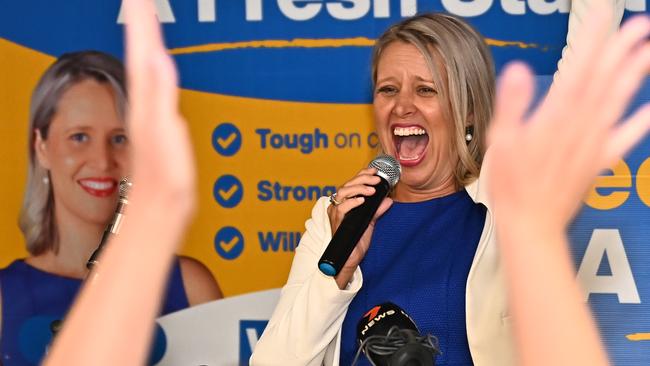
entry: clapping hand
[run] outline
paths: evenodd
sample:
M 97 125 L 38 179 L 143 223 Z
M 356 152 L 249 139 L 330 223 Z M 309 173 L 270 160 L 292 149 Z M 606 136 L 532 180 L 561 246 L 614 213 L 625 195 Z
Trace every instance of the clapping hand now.
M 534 81 L 529 70 L 523 64 L 514 64 L 506 68 L 500 82 L 495 114 L 489 136 L 491 168 L 488 180 L 497 215 L 523 219 L 532 219 L 545 230 L 564 230 L 578 209 L 581 201 L 598 173 L 612 166 L 643 137 L 650 126 L 650 105 L 646 104 L 625 120 L 618 123 L 627 106 L 650 70 L 650 44 L 647 40 L 650 30 L 650 19 L 646 16 L 639 16 L 629 20 L 617 34 L 609 35 L 609 12 L 604 8 L 599 8 L 586 20 L 573 55 L 567 55 L 566 68 L 552 86 L 547 96 L 537 108 L 527 115 L 532 98 Z
M 137 365 L 145 363 L 156 317 L 164 291 L 164 286 L 175 250 L 179 245 L 195 205 L 195 169 L 188 130 L 178 111 L 177 75 L 172 61 L 165 51 L 159 26 L 156 20 L 153 0 L 125 0 L 126 24 L 127 71 L 130 107 L 127 116 L 133 155 L 131 157 L 134 187 L 129 197 L 128 217 L 119 235 L 111 241 L 102 255 L 102 260 L 94 269 L 66 319 L 64 325 L 46 361 L 45 365 Z
M 644 15 L 627 21 L 619 32 L 610 35 L 611 13 L 600 2 L 594 1 L 592 11 L 580 31 L 572 54 L 566 55 L 561 73 L 540 105 L 529 113 L 534 83 L 530 72 L 524 65 L 516 64 L 507 67 L 500 81 L 495 113 L 489 135 L 489 163 L 485 164 L 500 249 L 508 285 L 510 310 L 512 314 L 520 365 L 546 365 L 550 359 L 554 365 L 606 365 L 608 360 L 592 318 L 582 299 L 582 294 L 576 281 L 565 232 L 569 223 L 579 208 L 583 197 L 599 172 L 612 166 L 644 136 L 650 127 L 650 104 L 644 105 L 624 120 L 620 120 L 629 103 L 650 70 L 650 19 Z

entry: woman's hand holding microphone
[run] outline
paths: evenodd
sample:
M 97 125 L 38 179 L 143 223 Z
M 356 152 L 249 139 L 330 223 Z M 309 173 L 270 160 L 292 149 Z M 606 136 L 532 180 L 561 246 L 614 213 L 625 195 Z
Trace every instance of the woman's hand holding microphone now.
M 374 186 L 380 183 L 381 179 L 377 174 L 377 168 L 366 168 L 361 170 L 358 174 L 339 188 L 335 195 L 330 198 L 331 205 L 327 209 L 331 227 L 331 232 L 335 233 L 347 213 L 364 203 L 365 197 L 370 196 L 376 192 Z M 394 201 L 389 197 L 384 198 L 367 228 L 340 271 L 335 277 L 337 284 L 340 289 L 345 289 L 352 277 L 356 269 L 364 257 L 369 248 L 376 220 L 386 212 Z

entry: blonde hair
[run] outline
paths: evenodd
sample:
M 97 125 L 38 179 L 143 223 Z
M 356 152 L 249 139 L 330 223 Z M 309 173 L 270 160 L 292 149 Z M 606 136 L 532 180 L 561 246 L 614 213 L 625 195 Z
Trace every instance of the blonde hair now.
M 38 82 L 31 99 L 28 138 L 29 166 L 25 193 L 19 217 L 19 226 L 25 238 L 27 249 L 31 255 L 38 255 L 50 250 L 57 252 L 59 248 L 58 235 L 54 218 L 54 200 L 51 184 L 43 184 L 49 177 L 49 172 L 36 161 L 35 145 L 36 130 L 46 140 L 52 119 L 56 112 L 59 101 L 65 92 L 72 86 L 84 80 L 91 79 L 101 83 L 108 83 L 114 91 L 117 101 L 120 117 L 124 119 L 124 112 L 126 105 L 126 93 L 124 69 L 122 63 L 114 57 L 104 53 L 95 51 L 84 51 L 74 53 L 64 54 L 49 67 Z
M 452 156 L 457 155 L 459 159 L 454 171 L 456 183 L 460 188 L 478 178 L 486 146 L 485 135 L 492 114 L 495 89 L 495 77 L 492 57 L 482 36 L 466 22 L 456 17 L 445 14 L 424 14 L 410 18 L 390 27 L 377 41 L 374 47 L 372 59 L 372 81 L 376 84 L 377 74 L 377 66 L 383 52 L 390 43 L 397 41 L 405 42 L 414 45 L 423 55 L 431 71 L 440 100 L 446 115 L 453 123 L 453 140 L 451 144 Z M 473 130 L 473 137 L 470 143 L 465 140 L 466 130 L 470 125 Z M 444 67 L 446 78 L 438 72 L 434 59 L 439 60 L 438 64 Z

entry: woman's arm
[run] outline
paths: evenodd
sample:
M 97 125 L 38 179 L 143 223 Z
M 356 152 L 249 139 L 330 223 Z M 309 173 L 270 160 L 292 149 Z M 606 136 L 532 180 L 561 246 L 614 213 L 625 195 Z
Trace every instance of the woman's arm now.
M 129 213 L 120 233 L 107 247 L 100 264 L 94 269 L 66 319 L 64 326 L 45 362 L 46 365 L 137 365 L 145 363 L 154 328 L 154 319 L 158 313 L 166 279 L 178 244 L 183 235 L 195 205 L 195 170 L 187 128 L 177 109 L 177 93 L 175 68 L 164 48 L 152 0 L 125 0 L 127 20 L 126 36 L 130 107 L 127 118 L 133 150 L 132 161 L 134 188 L 130 195 Z
M 334 278 L 326 276 L 317 269 L 319 260 L 347 212 L 365 202 L 363 197 L 374 193 L 373 185 L 379 182 L 375 168 L 365 168 L 338 189 L 337 196 L 340 202 L 329 204 L 327 198 L 320 198 L 312 211 L 312 218 L 306 222 L 306 231 L 297 247 L 287 283 L 283 288 L 281 297 L 272 317 L 251 358 L 251 365 L 320 365 L 324 362 L 329 365 L 338 365 L 338 351 L 340 332 L 349 304 L 360 288 L 362 280 L 359 265 L 369 247 L 376 220 L 388 210 L 392 203 L 391 198 L 385 198 L 380 205 L 371 222 L 338 274 Z
M 616 124 L 650 69 L 650 45 L 646 38 L 650 33 L 650 20 L 646 15 L 632 19 L 612 36 L 609 27 L 613 15 L 603 3 L 592 2 L 595 6 L 589 12 L 578 34 L 571 58 L 566 59 L 562 73 L 541 105 L 531 113 L 527 113 L 532 98 L 534 82 L 526 66 L 516 65 L 509 66 L 501 79 L 495 114 L 490 134 L 493 169 L 487 173 L 497 226 L 497 232 L 509 287 L 509 296 L 521 365 L 606 365 L 608 361 L 589 310 L 583 302 L 568 250 L 566 228 L 580 206 L 581 200 L 600 171 L 613 165 L 645 135 L 650 126 L 650 103 L 645 105 L 621 123 Z
M 362 285 L 361 271 L 357 268 L 347 289 L 340 290 L 334 278 L 323 275 L 317 268 L 318 261 L 331 237 L 331 230 L 327 210 L 327 198 L 321 198 L 314 207 L 311 219 L 306 222 L 306 229 L 296 250 L 288 280 L 282 291 L 280 300 L 262 336 L 255 347 L 250 363 L 255 366 L 278 365 L 322 365 L 326 352 L 332 342 L 336 342 L 349 304 Z M 333 364 L 339 364 L 336 359 Z

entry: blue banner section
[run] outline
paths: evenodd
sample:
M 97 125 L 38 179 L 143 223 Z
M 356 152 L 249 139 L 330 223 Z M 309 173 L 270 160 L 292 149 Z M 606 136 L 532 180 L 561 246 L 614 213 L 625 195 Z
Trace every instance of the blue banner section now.
M 348 47 L 335 48 L 246 49 L 230 50 L 221 52 L 180 55 L 176 57 L 180 70 L 197 70 L 198 72 L 181 73 L 181 83 L 193 90 L 211 91 L 234 95 L 277 100 L 292 100 L 308 102 L 351 103 L 366 103 L 371 101 L 372 95 L 370 72 L 370 47 Z
M 650 256 L 650 143 L 650 138 L 646 138 L 612 171 L 603 173 L 604 178 L 595 190 L 599 198 L 606 197 L 601 207 L 596 200 L 589 199 L 570 229 L 570 238 L 578 276 L 599 326 L 611 359 L 617 365 L 650 365 Z M 650 101 L 650 78 L 648 78 L 630 110 Z
M 267 320 L 240 320 L 239 335 L 239 351 L 240 349 L 239 358 L 239 365 L 244 366 L 248 365 L 248 361 L 251 356 L 256 343 L 266 327 L 268 322 Z
M 158 16 L 163 23 L 168 46 L 176 56 L 182 74 L 181 83 L 184 88 L 223 94 L 267 99 L 343 103 L 365 103 L 370 101 L 368 72 L 371 44 L 387 27 L 405 17 L 419 12 L 444 11 L 464 16 L 487 38 L 493 52 L 498 70 L 511 59 L 521 59 L 532 65 L 537 74 L 552 74 L 565 42 L 569 5 L 569 0 L 550 2 L 539 0 L 464 1 L 460 0 L 330 0 L 288 1 L 158 0 Z M 0 36 L 11 41 L 54 56 L 78 49 L 97 49 L 122 56 L 122 28 L 119 22 L 121 4 L 119 0 L 96 1 L 74 0 L 32 0 L 4 3 L 0 18 Z M 298 40 L 331 40 L 320 44 L 271 44 L 275 41 L 290 41 Z M 352 42 L 356 37 L 368 41 L 362 44 Z

